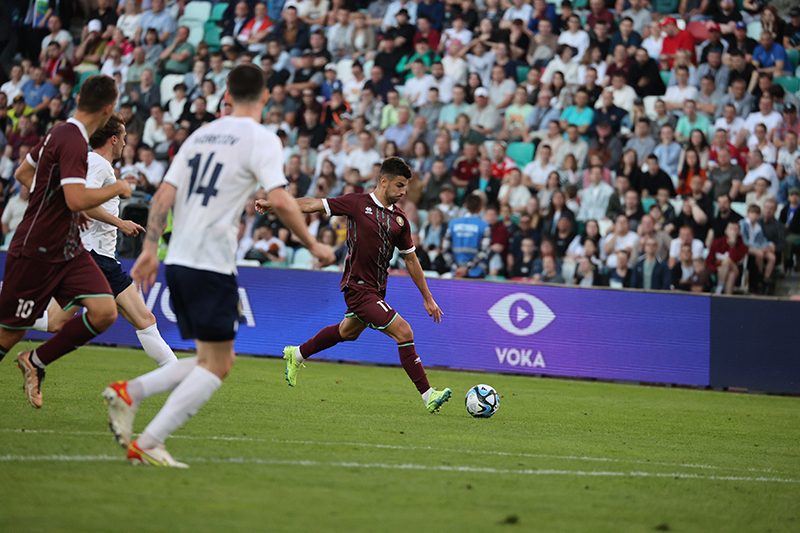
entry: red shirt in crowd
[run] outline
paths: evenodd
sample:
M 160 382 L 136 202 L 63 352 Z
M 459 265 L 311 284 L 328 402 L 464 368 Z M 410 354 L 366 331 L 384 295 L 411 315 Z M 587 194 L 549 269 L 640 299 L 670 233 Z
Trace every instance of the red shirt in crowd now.
M 737 238 L 736 246 L 731 247 L 725 235 L 712 241 L 707 259 L 707 270 L 716 273 L 718 270 L 718 265 L 722 262 L 722 258 L 727 254 L 734 263 L 738 264 L 748 255 L 748 247 L 745 245 L 741 236 Z
M 693 36 L 687 30 L 679 30 L 678 34 L 674 37 L 670 37 L 669 35 L 665 35 L 663 39 L 662 50 L 662 55 L 674 56 L 677 51 L 681 49 L 689 51 L 692 64 L 696 64 L 696 58 L 694 40 Z M 667 61 L 667 71 L 673 68 L 674 57 L 670 57 Z

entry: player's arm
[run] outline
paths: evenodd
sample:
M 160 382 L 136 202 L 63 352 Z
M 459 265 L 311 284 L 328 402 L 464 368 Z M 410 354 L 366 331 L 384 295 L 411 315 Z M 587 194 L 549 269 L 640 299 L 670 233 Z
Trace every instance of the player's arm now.
M 106 212 L 101 206 L 98 206 L 83 212 L 89 217 L 94 220 L 115 226 L 128 236 L 134 236 L 138 235 L 139 231 L 145 232 L 145 229 L 133 222 L 128 220 L 123 220 Z
M 440 323 L 443 313 L 433 298 L 428 286 L 421 266 L 415 252 L 413 251 L 404 255 L 407 269 L 412 279 L 415 283 L 423 297 L 424 301 L 424 306 L 429 315 L 433 318 L 435 322 Z
M 159 268 L 158 251 L 158 242 L 166 227 L 168 218 L 169 212 L 174 205 L 177 191 L 176 187 L 170 183 L 166 182 L 161 186 L 153 197 L 147 225 L 147 232 L 141 254 L 130 272 L 136 284 L 146 293 L 154 283 Z M 118 184 L 126 180 L 118 180 Z
M 325 208 L 321 199 L 313 198 L 300 198 L 295 200 L 299 208 L 302 213 L 325 212 Z M 274 205 L 271 199 L 264 200 L 260 199 L 255 202 L 256 211 L 262 214 L 274 210 Z
M 35 171 L 35 167 L 31 165 L 27 158 L 22 161 L 22 163 L 17 169 L 14 176 L 17 182 L 18 182 L 30 189 L 33 182 Z
M 319 259 L 321 266 L 327 266 L 335 261 L 335 255 L 330 247 L 319 242 L 309 232 L 302 213 L 324 211 L 323 203 L 317 199 L 306 198 L 295 200 L 284 187 L 276 187 L 268 192 L 268 202 L 281 220 L 299 239 L 313 255 Z M 319 202 L 319 209 L 311 209 L 312 204 Z
M 68 179 L 62 181 L 62 186 L 66 202 L 69 209 L 74 212 L 85 211 L 101 205 L 103 203 L 117 196 L 124 198 L 130 198 L 132 190 L 129 184 L 124 180 L 119 180 L 113 184 L 105 187 L 94 189 L 86 188 L 83 182 L 65 183 Z

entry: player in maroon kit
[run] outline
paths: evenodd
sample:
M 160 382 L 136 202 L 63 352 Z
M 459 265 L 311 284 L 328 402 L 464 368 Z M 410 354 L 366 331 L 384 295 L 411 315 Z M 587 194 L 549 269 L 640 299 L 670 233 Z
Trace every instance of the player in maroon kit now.
M 401 362 L 406 372 L 416 386 L 429 412 L 436 412 L 451 396 L 451 389 L 438 391 L 430 386 L 420 359 L 416 354 L 412 328 L 384 299 L 389 265 L 396 246 L 404 256 L 408 271 L 423 296 L 425 310 L 438 324 L 443 314 L 430 293 L 412 241 L 410 225 L 405 214 L 395 205 L 406 193 L 411 174 L 409 166 L 398 157 L 389 157 L 381 164 L 379 184 L 373 194 L 351 194 L 331 199 L 300 198 L 298 203 L 304 213 L 323 212 L 328 216 L 335 215 L 346 216 L 348 221 L 347 240 L 349 250 L 341 286 L 348 309 L 342 322 L 325 328 L 300 346 L 287 346 L 283 352 L 287 363 L 286 380 L 294 387 L 298 370 L 304 360 L 343 341 L 355 341 L 367 326 L 385 333 L 397 342 Z M 267 200 L 256 200 L 256 209 L 263 214 L 272 207 Z
M 81 244 L 79 229 L 83 219 L 80 212 L 95 207 L 116 196 L 127 198 L 131 195 L 130 185 L 123 180 L 99 189 L 85 189 L 89 136 L 105 125 L 112 113 L 117 97 L 116 83 L 109 76 L 91 76 L 82 84 L 75 116 L 63 124 L 53 128 L 31 152 L 15 173 L 15 179 L 30 189 L 29 205 L 9 247 L 0 299 L 0 360 L 20 341 L 47 307 L 52 296 L 63 309 L 79 305 L 86 308 L 86 312 L 69 320 L 56 335 L 35 350 L 21 352 L 16 361 L 24 376 L 24 389 L 31 405 L 36 408 L 42 407 L 41 383 L 45 375 L 45 366 L 87 342 L 110 327 L 117 318 L 116 306 L 109 284 L 97 265 Z

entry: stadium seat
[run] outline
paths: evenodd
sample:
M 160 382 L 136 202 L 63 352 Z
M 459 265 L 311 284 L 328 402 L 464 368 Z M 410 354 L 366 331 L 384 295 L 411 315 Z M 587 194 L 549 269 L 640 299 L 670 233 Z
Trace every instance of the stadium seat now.
M 440 276 L 438 272 L 429 270 L 427 270 L 423 271 L 423 273 L 426 278 L 439 278 Z
M 241 259 L 242 260 L 237 260 L 236 263 L 237 267 L 260 267 L 261 265 L 260 261 L 255 260 Z
M 192 0 L 185 5 L 183 17 L 180 18 L 182 22 L 184 19 L 198 21 L 204 23 L 211 17 L 212 11 L 212 6 L 211 2 L 199 0 Z
M 354 62 L 350 59 L 341 59 L 336 63 L 337 69 L 337 79 L 342 82 L 343 85 L 347 83 L 353 79 L 352 68 Z M 365 70 L 366 73 L 370 71 Z
M 221 2 L 213 6 L 209 20 L 209 21 L 213 22 L 217 22 L 222 21 L 223 16 L 228 7 L 228 3 Z
M 317 261 L 310 252 L 306 248 L 302 248 L 295 251 L 292 259 L 291 268 L 300 269 L 312 269 Z
M 800 79 L 796 77 L 788 77 L 784 76 L 782 77 L 775 78 L 773 83 L 779 85 L 784 88 L 787 92 L 796 93 L 800 88 Z
M 527 81 L 527 77 L 530 70 L 530 67 L 526 65 L 518 65 L 516 68 L 516 73 L 517 83 L 524 83 Z
M 2 246 L 0 246 L 0 251 L 6 251 L 9 249 L 11 241 L 13 238 L 15 231 L 10 231 L 9 233 L 4 236 L 4 238 Z
M 757 41 L 759 40 L 762 32 L 762 26 L 760 21 L 754 21 L 747 24 L 747 37 L 751 38 Z
M 531 143 L 518 142 L 509 144 L 507 148 L 507 155 L 515 161 L 519 168 L 522 168 L 533 160 L 535 152 L 535 146 Z
M 196 49 L 198 45 L 204 39 L 205 23 L 204 21 L 185 20 L 187 21 L 181 22 L 181 25 L 185 25 L 190 29 L 190 33 L 189 37 L 187 41 L 190 44 Z
M 99 73 L 98 69 L 93 71 L 85 72 L 81 73 L 73 89 L 73 96 L 77 95 L 83 82 L 90 76 L 94 75 Z
M 204 26 L 204 40 L 209 46 L 209 50 L 213 52 L 221 50 L 221 36 L 220 38 L 221 31 L 217 25 L 211 21 L 207 21 Z
M 665 86 L 668 84 L 670 76 L 670 71 L 660 71 L 660 74 L 663 82 Z
M 179 74 L 170 74 L 163 78 L 160 85 L 161 99 L 162 105 L 166 105 L 174 96 L 174 86 L 183 82 L 184 76 Z
M 800 51 L 796 50 L 787 50 L 787 55 L 789 58 L 792 70 L 796 70 L 800 64 Z
M 747 216 L 747 204 L 744 202 L 731 202 L 731 210 L 735 212 L 744 218 Z

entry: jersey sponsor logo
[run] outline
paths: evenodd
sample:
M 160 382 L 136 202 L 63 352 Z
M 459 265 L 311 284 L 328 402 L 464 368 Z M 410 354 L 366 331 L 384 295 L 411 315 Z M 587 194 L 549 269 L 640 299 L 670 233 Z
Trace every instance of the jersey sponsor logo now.
M 517 336 L 530 336 L 540 331 L 549 325 L 555 318 L 553 311 L 541 300 L 531 295 L 524 293 L 514 293 L 503 298 L 494 304 L 487 312 L 495 323 L 507 332 Z

